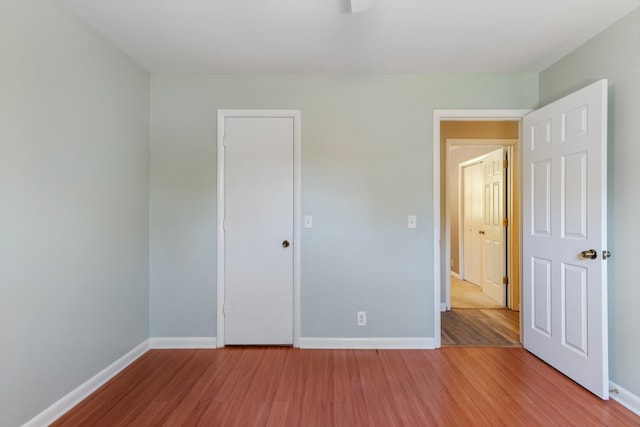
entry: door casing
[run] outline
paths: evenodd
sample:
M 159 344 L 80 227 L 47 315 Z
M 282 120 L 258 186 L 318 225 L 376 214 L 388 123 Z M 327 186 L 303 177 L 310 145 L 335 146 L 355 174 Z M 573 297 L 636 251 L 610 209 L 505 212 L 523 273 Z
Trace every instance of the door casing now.
M 446 149 L 446 142 L 441 144 L 440 122 L 444 120 L 451 121 L 489 121 L 504 120 L 521 121 L 525 115 L 532 111 L 528 109 L 514 109 L 510 110 L 434 110 L 433 117 L 433 178 L 434 234 L 433 245 L 434 257 L 433 261 L 434 281 L 434 348 L 441 348 L 441 310 L 446 308 L 446 303 L 441 303 L 441 288 L 444 282 L 449 287 L 450 256 L 446 253 L 450 247 L 450 242 L 442 239 L 448 239 L 448 216 L 442 210 L 447 208 L 441 204 L 441 195 L 446 194 L 441 177 L 441 152 Z M 516 234 L 521 237 L 521 230 L 517 229 Z M 522 140 L 521 129 L 518 140 Z M 516 178 L 521 184 L 521 177 Z M 520 294 L 520 305 L 522 305 L 521 296 Z M 445 222 L 440 219 L 444 216 Z
M 224 269 L 225 263 L 225 234 L 224 225 L 225 203 L 225 160 L 224 151 L 225 119 L 230 117 L 247 118 L 269 117 L 278 118 L 292 118 L 294 123 L 293 172 L 293 240 L 292 244 L 293 254 L 293 347 L 299 347 L 300 333 L 300 257 L 301 251 L 300 228 L 300 206 L 301 128 L 301 115 L 299 110 L 228 110 L 218 110 L 217 119 L 217 253 L 217 307 L 216 326 L 217 332 L 216 343 L 217 347 L 225 347 L 224 333 L 225 329 L 224 321 L 225 273 Z

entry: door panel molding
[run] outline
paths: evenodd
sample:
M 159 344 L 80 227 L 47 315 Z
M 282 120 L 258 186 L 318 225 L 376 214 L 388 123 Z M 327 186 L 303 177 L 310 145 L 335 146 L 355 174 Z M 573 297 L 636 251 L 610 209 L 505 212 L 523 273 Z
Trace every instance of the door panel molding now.
M 535 295 L 524 308 L 523 341 L 524 348 L 603 399 L 609 399 L 608 372 L 607 261 L 587 253 L 592 250 L 599 254 L 607 248 L 607 164 L 608 84 L 606 80 L 600 80 L 549 104 L 527 115 L 523 121 L 524 146 L 523 157 L 523 192 L 530 192 L 534 197 L 523 198 L 523 279 L 523 295 Z M 542 274 L 538 268 L 540 258 L 548 258 L 544 282 L 540 282 Z
M 224 227 L 225 205 L 225 157 L 224 153 L 225 119 L 230 118 L 293 118 L 294 133 L 293 138 L 293 248 L 293 347 L 299 347 L 300 339 L 300 255 L 301 251 L 300 228 L 300 204 L 301 148 L 301 114 L 299 110 L 247 110 L 223 109 L 218 111 L 217 118 L 217 253 L 216 261 L 217 265 L 217 290 L 216 341 L 217 347 L 225 347 L 225 319 L 224 312 L 225 290 L 225 232 Z
M 503 306 L 508 306 L 505 293 L 506 287 L 502 277 L 508 277 L 507 270 L 507 249 L 513 251 L 506 242 L 506 229 L 502 219 L 507 218 L 506 183 L 506 173 L 503 163 L 506 159 L 507 148 L 501 147 L 484 156 L 483 163 L 485 170 L 483 182 L 485 198 L 483 213 L 484 217 L 483 254 L 482 291 Z M 509 196 L 507 200 L 513 198 Z

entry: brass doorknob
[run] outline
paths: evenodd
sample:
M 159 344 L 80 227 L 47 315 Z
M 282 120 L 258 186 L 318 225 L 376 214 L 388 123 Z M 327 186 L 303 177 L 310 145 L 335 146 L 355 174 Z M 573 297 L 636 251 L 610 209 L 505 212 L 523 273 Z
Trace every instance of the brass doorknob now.
M 587 259 L 596 259 L 597 257 L 597 251 L 593 249 L 589 249 L 591 250 L 586 250 L 581 252 L 581 257 Z
M 286 248 L 290 246 L 290 242 L 288 240 L 284 240 L 282 243 L 282 247 L 285 248 Z

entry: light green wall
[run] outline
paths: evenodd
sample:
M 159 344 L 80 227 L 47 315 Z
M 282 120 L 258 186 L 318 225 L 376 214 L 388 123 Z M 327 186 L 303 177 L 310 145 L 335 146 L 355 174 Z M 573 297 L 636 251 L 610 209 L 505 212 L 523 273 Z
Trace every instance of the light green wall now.
M 640 157 L 640 57 L 638 45 L 640 38 L 640 8 L 540 74 L 540 98 L 543 105 L 568 93 L 602 78 L 609 79 L 608 217 L 608 233 L 609 249 L 614 255 L 608 260 L 610 372 L 611 380 L 635 394 L 640 396 L 640 336 L 637 329 L 640 324 L 640 287 L 638 283 L 639 270 L 636 256 L 640 251 L 640 222 L 637 217 L 640 210 L 640 175 L 637 170 Z
M 149 75 L 51 0 L 0 0 L 0 426 L 20 426 L 148 338 L 148 191 Z
M 152 81 L 151 219 L 150 263 L 151 267 L 151 336 L 216 336 L 216 109 L 300 109 L 302 117 L 302 214 L 314 215 L 314 228 L 302 230 L 301 331 L 302 337 L 433 337 L 433 211 L 432 146 L 434 109 L 485 109 L 532 108 L 538 103 L 537 75 L 449 75 L 365 76 L 153 76 Z M 367 328 L 357 328 L 355 319 L 357 310 L 367 310 Z M 417 214 L 417 230 L 406 229 L 408 214 Z
M 524 109 L 548 102 L 602 77 L 611 79 L 610 174 L 610 296 L 611 379 L 639 395 L 640 374 L 637 363 L 640 345 L 635 332 L 640 316 L 634 304 L 640 300 L 631 255 L 638 252 L 638 236 L 639 180 L 635 170 L 640 132 L 640 65 L 635 44 L 640 38 L 640 12 L 634 13 L 541 74 L 539 91 L 537 75 L 244 76 L 153 76 L 150 124 L 148 75 L 50 0 L 0 0 L 0 300 L 0 425 L 21 425 L 151 335 L 161 337 L 215 336 L 216 182 L 216 113 L 218 108 L 297 109 L 302 110 L 302 214 L 314 214 L 314 229 L 302 231 L 302 336 L 307 337 L 433 337 L 433 248 L 432 114 L 434 109 Z M 355 311 L 367 310 L 368 328 L 355 327 Z M 418 216 L 418 229 L 406 229 L 407 214 Z M 148 148 L 148 131 L 152 133 L 151 153 Z

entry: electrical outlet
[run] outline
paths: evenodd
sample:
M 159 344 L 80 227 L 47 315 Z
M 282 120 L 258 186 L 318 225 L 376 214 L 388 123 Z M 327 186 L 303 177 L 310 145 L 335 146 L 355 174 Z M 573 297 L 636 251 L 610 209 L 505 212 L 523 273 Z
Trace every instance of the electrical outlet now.
M 360 326 L 366 326 L 366 312 L 364 311 L 358 311 L 357 314 L 357 325 Z

